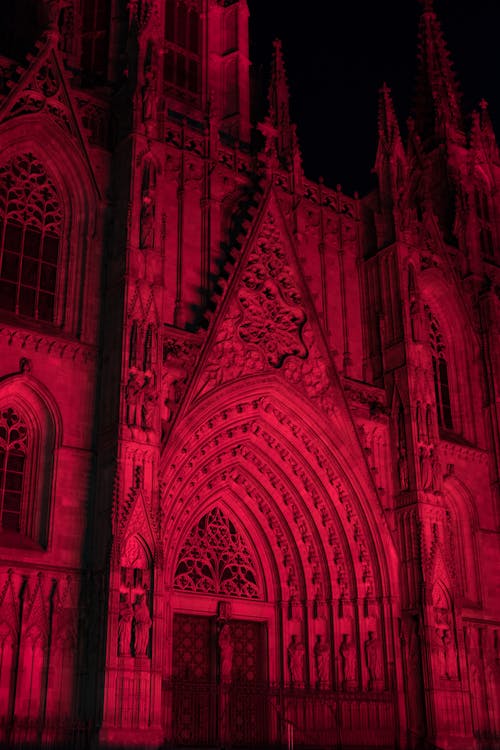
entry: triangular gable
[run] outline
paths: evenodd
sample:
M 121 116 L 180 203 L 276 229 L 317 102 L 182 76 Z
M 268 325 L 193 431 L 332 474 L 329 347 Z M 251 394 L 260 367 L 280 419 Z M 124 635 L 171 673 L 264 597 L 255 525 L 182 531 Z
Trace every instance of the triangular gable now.
M 21 116 L 42 113 L 50 118 L 78 141 L 89 165 L 90 161 L 87 150 L 87 140 L 85 131 L 67 81 L 67 76 L 57 49 L 58 34 L 46 33 L 44 41 L 37 44 L 39 52 L 37 56 L 28 56 L 29 65 L 20 78 L 12 87 L 10 92 L 0 106 L 0 124 Z
M 287 389 L 298 391 L 336 427 L 348 452 L 362 453 L 336 368 L 328 350 L 314 304 L 304 280 L 292 238 L 277 199 L 271 187 L 263 200 L 236 267 L 233 271 L 211 322 L 206 344 L 178 416 L 179 420 L 211 392 L 231 382 L 240 382 L 250 375 L 274 373 L 284 379 Z M 367 462 L 360 456 L 360 465 Z

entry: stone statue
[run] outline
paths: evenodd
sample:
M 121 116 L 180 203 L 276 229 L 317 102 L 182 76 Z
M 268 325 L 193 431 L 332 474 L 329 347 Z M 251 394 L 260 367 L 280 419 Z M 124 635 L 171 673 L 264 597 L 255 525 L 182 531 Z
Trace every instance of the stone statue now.
M 440 493 L 442 490 L 442 467 L 436 450 L 432 450 L 430 456 L 430 461 L 432 477 L 432 487 L 435 493 Z
M 329 678 L 330 646 L 324 641 L 323 636 L 318 635 L 314 648 L 314 654 L 318 684 L 323 685 L 328 684 Z
M 445 675 L 448 679 L 452 679 L 456 677 L 456 655 L 452 636 L 449 629 L 445 629 L 443 632 L 442 638 L 444 657 L 444 669 Z
M 351 683 L 357 680 L 356 671 L 356 648 L 349 635 L 344 633 L 342 642 L 339 650 L 340 652 L 343 676 L 344 683 Z
M 222 683 L 229 683 L 232 679 L 232 667 L 234 647 L 230 625 L 226 621 L 220 631 L 218 640 L 220 652 L 220 678 Z
M 131 656 L 131 638 L 133 611 L 130 601 L 128 592 L 127 592 L 120 595 L 118 627 L 118 654 L 121 656 Z
M 291 681 L 295 684 L 302 684 L 304 680 L 304 665 L 305 649 L 303 643 L 297 640 L 297 635 L 292 635 L 288 650 L 288 661 Z
M 155 205 L 153 197 L 148 189 L 143 194 L 140 215 L 140 248 L 142 249 L 149 248 L 154 246 L 154 225 Z
M 406 450 L 403 446 L 400 449 L 398 461 L 398 470 L 400 486 L 401 490 L 407 490 L 409 486 L 408 469 L 407 459 L 406 454 Z
M 139 373 L 131 371 L 125 392 L 125 396 L 127 405 L 127 412 L 126 419 L 128 426 L 136 426 L 138 423 L 141 415 L 140 413 L 141 409 L 140 409 L 142 398 L 142 388 L 143 384 Z
M 441 678 L 446 675 L 445 650 L 445 646 L 443 640 L 443 631 L 438 627 L 434 629 L 433 644 L 433 651 L 435 655 L 438 674 Z
M 146 600 L 145 594 L 140 594 L 133 606 L 134 620 L 134 652 L 135 656 L 146 656 L 149 642 L 149 634 L 152 622 Z
M 432 489 L 433 480 L 432 475 L 432 468 L 430 458 L 427 450 L 421 446 L 419 456 L 420 469 L 421 481 L 421 487 L 424 491 L 428 491 Z
M 369 685 L 372 690 L 374 685 L 382 679 L 382 649 L 380 639 L 376 637 L 374 633 L 371 630 L 368 634 L 368 638 L 365 642 L 365 649 L 366 661 L 369 677 Z
M 148 377 L 145 381 L 143 389 L 142 408 L 142 422 L 141 426 L 146 430 L 152 430 L 154 426 L 154 420 L 155 406 L 157 399 L 156 389 L 152 377 Z

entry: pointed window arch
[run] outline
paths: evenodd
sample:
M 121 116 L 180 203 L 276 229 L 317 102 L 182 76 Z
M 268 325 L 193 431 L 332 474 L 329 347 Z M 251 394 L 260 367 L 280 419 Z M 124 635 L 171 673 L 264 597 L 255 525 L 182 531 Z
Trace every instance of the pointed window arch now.
M 246 540 L 233 523 L 219 507 L 216 507 L 200 519 L 187 536 L 179 555 L 176 568 L 174 583 L 175 588 L 187 591 L 254 599 L 261 597 L 256 566 Z
M 18 412 L 9 407 L 0 410 L 0 524 L 2 531 L 21 532 L 21 518 L 25 503 L 23 495 L 26 483 L 26 464 L 28 445 L 28 430 L 25 422 Z
M 30 153 L 14 157 L 0 169 L 0 308 L 41 321 L 53 322 L 55 317 L 57 284 L 60 259 L 62 224 L 62 211 L 55 186 L 49 178 L 42 164 Z
M 450 394 L 448 367 L 446 355 L 446 349 L 440 326 L 438 320 L 427 305 L 426 310 L 429 320 L 429 331 L 435 392 L 438 423 L 440 427 L 451 430 L 453 429 L 453 424 Z

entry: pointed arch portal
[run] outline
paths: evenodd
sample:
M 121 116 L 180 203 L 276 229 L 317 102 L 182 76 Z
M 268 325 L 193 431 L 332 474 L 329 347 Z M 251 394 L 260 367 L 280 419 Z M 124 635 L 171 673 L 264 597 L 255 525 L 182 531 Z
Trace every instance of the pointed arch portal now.
M 194 746 L 230 741 L 235 747 L 286 741 L 287 728 L 293 725 L 297 744 L 322 746 L 341 734 L 345 742 L 363 742 L 369 727 L 379 726 L 374 745 L 393 741 L 396 709 L 393 688 L 394 624 L 386 604 L 387 592 L 392 590 L 396 573 L 391 538 L 379 515 L 369 477 L 365 472 L 361 450 L 352 443 L 352 426 L 340 417 L 334 428 L 298 394 L 292 394 L 277 375 L 266 383 L 259 377 L 224 387 L 223 410 L 219 393 L 210 394 L 191 410 L 188 419 L 179 422 L 171 441 L 175 448 L 163 457 L 167 479 L 164 492 L 166 589 L 169 593 L 166 624 L 168 648 L 163 683 L 166 727 L 172 726 L 172 740 L 176 745 Z

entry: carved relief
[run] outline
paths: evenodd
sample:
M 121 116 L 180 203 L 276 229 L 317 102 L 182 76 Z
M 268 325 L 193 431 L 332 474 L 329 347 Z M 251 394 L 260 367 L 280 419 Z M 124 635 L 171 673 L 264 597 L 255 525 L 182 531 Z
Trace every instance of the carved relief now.
M 291 638 L 287 651 L 288 658 L 289 678 L 292 685 L 296 687 L 302 687 L 304 684 L 304 671 L 305 649 L 304 644 L 299 640 L 298 636 L 294 634 Z

